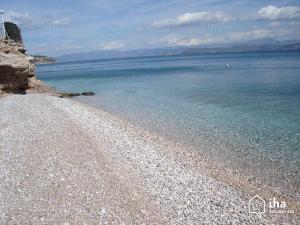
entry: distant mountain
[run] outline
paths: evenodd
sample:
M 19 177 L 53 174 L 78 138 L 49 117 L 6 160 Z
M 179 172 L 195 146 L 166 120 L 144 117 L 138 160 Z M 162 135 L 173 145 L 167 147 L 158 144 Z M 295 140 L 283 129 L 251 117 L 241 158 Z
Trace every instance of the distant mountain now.
M 60 56 L 56 58 L 58 62 L 66 62 L 88 60 L 106 59 L 134 57 L 153 56 L 176 55 L 197 54 L 210 53 L 243 52 L 266 51 L 300 51 L 300 40 L 294 40 L 280 41 L 272 39 L 259 39 L 246 42 L 233 43 L 223 44 L 215 44 L 198 46 L 188 47 L 170 47 L 154 49 L 144 49 L 125 51 L 96 51 L 80 53 L 69 54 Z
M 169 54 L 181 54 L 182 52 L 182 48 L 160 48 L 158 49 L 142 49 L 126 51 L 118 51 L 114 50 L 110 51 L 97 51 L 78 53 L 63 55 L 56 58 L 58 62 L 67 62 L 76 61 L 87 60 L 106 59 L 119 58 L 134 57 L 153 56 L 157 56 Z
M 300 51 L 300 42 L 298 43 L 293 44 L 275 45 L 276 44 L 270 45 L 262 45 L 256 44 L 258 45 L 243 44 L 230 47 L 226 47 L 206 48 L 191 48 L 183 50 L 182 54 L 190 54 L 211 53 L 223 53 L 244 52 L 249 52 L 270 51 Z

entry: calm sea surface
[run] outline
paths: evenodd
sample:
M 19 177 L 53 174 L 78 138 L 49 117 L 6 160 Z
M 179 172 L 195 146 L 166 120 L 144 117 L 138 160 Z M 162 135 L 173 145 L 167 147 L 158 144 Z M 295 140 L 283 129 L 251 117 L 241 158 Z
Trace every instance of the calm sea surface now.
M 184 56 L 149 57 L 91 61 L 37 66 L 38 78 L 64 91 L 74 92 L 91 91 L 97 92 L 95 97 L 81 97 L 77 99 L 90 105 L 98 107 L 125 118 L 138 125 L 173 140 L 191 146 L 235 173 L 255 182 L 267 185 L 277 190 L 282 190 L 288 194 L 299 199 L 300 181 L 299 175 L 300 165 L 300 52 L 281 52 L 263 53 L 252 53 L 209 54 Z

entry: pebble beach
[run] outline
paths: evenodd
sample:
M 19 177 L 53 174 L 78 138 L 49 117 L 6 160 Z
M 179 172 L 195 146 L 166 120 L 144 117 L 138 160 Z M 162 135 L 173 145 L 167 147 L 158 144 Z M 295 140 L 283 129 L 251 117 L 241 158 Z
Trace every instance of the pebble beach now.
M 228 178 L 224 178 L 212 165 L 198 154 L 178 144 L 164 139 L 131 124 L 125 120 L 102 110 L 91 107 L 71 99 L 60 98 L 43 94 L 29 94 L 25 95 L 10 95 L 0 99 L 0 224 L 139 224 L 297 224 L 299 219 L 297 211 L 293 214 L 265 214 L 260 218 L 255 214 L 249 213 L 248 203 L 253 195 L 250 188 L 241 188 Z M 296 204 L 295 209 L 300 206 Z

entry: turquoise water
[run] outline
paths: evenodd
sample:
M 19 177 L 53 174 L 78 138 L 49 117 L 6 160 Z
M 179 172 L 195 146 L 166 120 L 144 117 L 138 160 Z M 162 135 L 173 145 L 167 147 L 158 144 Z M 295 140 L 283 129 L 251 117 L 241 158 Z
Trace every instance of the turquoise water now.
M 106 60 L 79 62 L 37 66 L 38 78 L 61 90 L 73 92 L 92 91 L 97 92 L 95 97 L 80 97 L 79 100 L 91 105 L 104 109 L 125 118 L 138 125 L 173 140 L 193 147 L 202 154 L 218 162 L 225 168 L 254 182 L 267 185 L 286 194 L 299 198 L 300 181 L 299 177 L 300 161 L 300 52 L 281 52 L 263 53 L 254 53 L 206 54 L 201 55 L 150 57 Z

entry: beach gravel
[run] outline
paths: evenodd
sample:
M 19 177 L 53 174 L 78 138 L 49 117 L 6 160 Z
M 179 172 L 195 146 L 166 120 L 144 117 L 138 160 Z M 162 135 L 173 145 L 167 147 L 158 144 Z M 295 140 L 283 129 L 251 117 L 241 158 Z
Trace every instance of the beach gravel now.
M 103 224 L 252 224 L 297 224 L 295 220 L 287 215 L 263 215 L 261 219 L 256 215 L 248 213 L 248 201 L 252 196 L 214 177 L 199 164 L 194 155 L 183 147 L 147 132 L 107 112 L 87 106 L 74 100 L 59 98 L 42 94 L 30 94 L 28 95 L 13 95 L 0 99 L 0 224 Z

